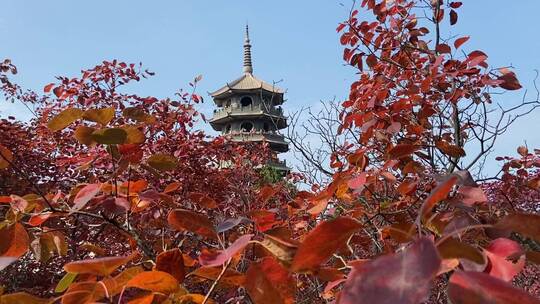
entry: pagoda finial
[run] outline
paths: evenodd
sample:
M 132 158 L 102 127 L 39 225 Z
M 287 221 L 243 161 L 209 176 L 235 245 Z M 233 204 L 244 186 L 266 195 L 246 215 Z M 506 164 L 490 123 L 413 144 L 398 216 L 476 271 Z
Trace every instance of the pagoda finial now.
M 250 75 L 253 71 L 251 55 L 251 46 L 249 36 L 249 28 L 247 22 L 246 24 L 246 28 L 244 44 L 244 56 L 243 69 L 244 73 L 249 73 Z

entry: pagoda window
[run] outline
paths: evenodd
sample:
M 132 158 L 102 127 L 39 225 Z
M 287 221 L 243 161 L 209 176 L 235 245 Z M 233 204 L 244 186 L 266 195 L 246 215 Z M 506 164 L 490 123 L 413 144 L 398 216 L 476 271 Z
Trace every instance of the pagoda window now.
M 253 101 L 252 102 L 252 98 L 248 96 L 245 96 L 241 98 L 240 102 L 242 106 L 242 107 L 246 107 L 251 106 Z
M 268 123 L 266 121 L 263 125 L 263 129 L 265 132 L 269 132 L 270 131 L 270 127 Z
M 225 134 L 227 134 L 231 132 L 231 126 L 229 123 L 227 126 L 226 124 L 225 130 Z
M 241 125 L 241 131 L 244 132 L 250 132 L 252 131 L 254 127 L 253 123 L 249 122 L 243 122 Z

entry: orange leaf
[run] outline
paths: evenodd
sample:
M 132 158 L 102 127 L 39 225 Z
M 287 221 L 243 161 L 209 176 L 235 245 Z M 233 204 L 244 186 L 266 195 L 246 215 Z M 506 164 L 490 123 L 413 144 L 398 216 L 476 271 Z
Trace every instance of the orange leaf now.
M 12 162 L 13 160 L 13 155 L 11 151 L 4 146 L 2 145 L 0 145 L 0 169 L 4 169 L 9 167 L 11 161 Z
M 180 296 L 176 298 L 174 303 L 178 303 L 182 304 L 186 303 L 193 304 L 201 304 L 204 302 L 205 296 L 200 294 L 186 294 Z M 215 302 L 211 299 L 207 299 L 206 304 L 214 304 Z
M 213 225 L 209 218 L 203 214 L 192 211 L 180 209 L 170 211 L 167 219 L 170 226 L 177 230 L 182 231 L 186 230 L 212 239 L 217 239 L 217 235 Z
M 257 304 L 262 304 L 285 303 L 290 304 L 294 303 L 296 282 L 290 273 L 279 264 L 276 260 L 271 257 L 265 257 L 259 262 L 252 263 L 249 268 L 246 274 L 246 289 L 251 299 Z
M 351 218 L 345 217 L 340 217 L 335 219 L 323 222 L 318 225 L 308 234 L 300 245 L 295 255 L 291 266 L 291 270 L 296 272 L 313 270 L 317 268 L 331 257 L 333 253 L 343 246 L 352 234 L 361 228 L 361 224 L 357 221 Z
M 138 193 L 144 190 L 148 187 L 148 183 L 146 180 L 140 179 L 141 180 L 134 181 L 130 181 L 129 184 L 129 192 L 132 193 Z M 127 181 L 122 184 L 122 187 L 126 189 L 127 192 L 128 183 Z
M 436 147 L 443 152 L 443 153 L 455 158 L 460 157 L 462 157 L 466 155 L 464 149 L 456 145 L 453 145 L 443 140 L 441 140 L 436 142 Z
M 61 304 L 72 304 L 89 303 L 93 303 L 105 297 L 106 293 L 104 285 L 98 282 L 89 282 L 84 282 L 72 283 L 62 297 Z
M 107 290 L 110 297 L 112 297 L 121 292 L 129 280 L 130 280 L 138 274 L 144 271 L 141 266 L 136 266 L 127 268 L 119 274 L 114 277 L 107 277 L 101 281 L 105 286 Z
M 52 299 L 47 299 L 39 298 L 30 294 L 23 292 L 20 292 L 16 293 L 8 294 L 0 296 L 0 303 L 5 304 L 45 304 L 52 303 L 56 300 Z
M 165 272 L 159 271 L 149 271 L 140 273 L 127 282 L 126 287 L 135 287 L 141 289 L 167 294 L 173 293 L 179 289 L 179 283 L 174 277 L 169 274 Z
M 163 193 L 168 193 L 173 192 L 180 188 L 181 184 L 182 183 L 176 182 L 174 182 L 166 186 L 165 191 L 164 189 Z
M 220 283 L 231 286 L 243 286 L 245 282 L 245 276 L 241 273 L 237 271 L 231 269 L 227 269 L 224 274 L 221 278 Z M 210 280 L 216 280 L 222 270 L 222 267 L 200 267 L 195 270 L 188 275 L 189 276 L 193 275 L 199 277 Z
M 143 295 L 143 296 L 132 299 L 128 302 L 126 303 L 129 304 L 152 304 L 155 296 L 154 292 L 149 294 Z
M 19 223 L 14 224 L 0 229 L 0 256 L 7 257 L 18 258 L 23 255 L 28 251 L 29 245 L 29 239 L 28 234 L 23 225 Z
M 424 217 L 431 211 L 436 204 L 446 198 L 450 192 L 452 188 L 458 181 L 458 176 L 454 175 L 451 175 L 438 185 L 430 194 L 424 202 L 421 208 L 420 216 Z
M 134 253 L 128 256 L 118 257 L 108 257 L 92 259 L 82 260 L 68 263 L 64 265 L 64 270 L 67 272 L 71 272 L 83 274 L 90 274 L 102 276 L 106 276 L 111 274 L 113 272 L 119 267 L 127 263 L 133 259 L 139 254 Z
M 182 253 L 179 248 L 177 248 L 170 250 L 160 253 L 157 257 L 156 261 L 155 270 L 166 272 L 170 274 L 180 282 L 178 283 L 182 283 L 185 277 L 185 273 L 184 260 Z

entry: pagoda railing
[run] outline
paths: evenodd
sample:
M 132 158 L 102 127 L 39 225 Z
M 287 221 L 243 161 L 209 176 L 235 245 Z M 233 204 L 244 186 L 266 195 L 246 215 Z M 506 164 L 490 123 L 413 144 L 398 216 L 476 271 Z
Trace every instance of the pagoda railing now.
M 265 139 L 272 142 L 282 143 L 286 144 L 284 136 L 276 132 L 270 131 L 254 131 L 250 132 L 232 132 L 225 135 L 232 137 L 233 140 L 248 141 L 261 141 Z
M 253 104 L 248 106 L 229 106 L 217 109 L 214 110 L 213 120 L 218 119 L 228 116 L 230 114 L 258 115 L 263 114 L 267 114 L 275 116 L 283 116 L 283 109 L 280 107 L 268 107 L 262 104 L 254 105 Z

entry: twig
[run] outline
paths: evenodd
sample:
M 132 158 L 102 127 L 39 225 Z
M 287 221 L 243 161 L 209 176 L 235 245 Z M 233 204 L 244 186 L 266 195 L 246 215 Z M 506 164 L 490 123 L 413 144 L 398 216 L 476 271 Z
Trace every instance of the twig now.
M 232 258 L 231 258 L 223 265 L 223 269 L 222 270 L 216 279 L 213 283 L 206 295 L 202 303 L 200 304 L 204 304 L 208 301 L 211 294 L 215 288 L 222 277 L 225 273 L 232 260 Z

